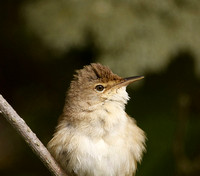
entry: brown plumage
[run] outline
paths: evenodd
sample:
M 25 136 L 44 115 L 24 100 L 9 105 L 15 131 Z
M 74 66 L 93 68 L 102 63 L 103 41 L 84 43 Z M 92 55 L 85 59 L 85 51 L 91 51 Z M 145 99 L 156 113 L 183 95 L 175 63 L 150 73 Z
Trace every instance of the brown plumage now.
M 75 72 L 78 73 L 74 75 L 76 81 L 78 79 L 85 81 L 87 80 L 88 81 L 98 80 L 102 82 L 106 82 L 111 81 L 122 79 L 122 78 L 112 72 L 109 68 L 98 63 L 93 63 L 90 65 L 84 66 L 84 68 Z
M 125 112 L 125 105 L 129 98 L 125 88 L 129 84 L 144 77 L 138 77 L 122 78 L 115 74 L 107 67 L 93 63 L 76 72 L 68 90 L 64 108 L 54 136 L 48 144 L 48 147 L 51 153 L 64 169 L 68 175 L 93 176 L 127 176 L 135 174 L 137 166 L 137 162 L 141 161 L 143 153 L 145 149 L 145 134 L 136 124 L 135 120 L 127 115 Z

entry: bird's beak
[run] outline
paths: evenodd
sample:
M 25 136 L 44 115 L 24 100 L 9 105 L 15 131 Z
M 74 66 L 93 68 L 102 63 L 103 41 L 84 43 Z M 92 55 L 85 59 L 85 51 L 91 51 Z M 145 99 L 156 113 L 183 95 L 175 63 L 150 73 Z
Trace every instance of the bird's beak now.
M 143 76 L 135 76 L 131 77 L 123 78 L 121 82 L 118 84 L 120 87 L 129 85 L 129 84 L 142 79 L 145 77 Z

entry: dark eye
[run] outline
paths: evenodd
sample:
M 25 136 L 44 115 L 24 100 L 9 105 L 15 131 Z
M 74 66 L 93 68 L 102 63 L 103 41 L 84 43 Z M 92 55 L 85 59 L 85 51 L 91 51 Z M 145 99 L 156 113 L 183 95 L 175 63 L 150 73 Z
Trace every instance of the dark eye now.
M 97 85 L 95 88 L 96 90 L 100 92 L 104 90 L 104 86 L 102 85 Z

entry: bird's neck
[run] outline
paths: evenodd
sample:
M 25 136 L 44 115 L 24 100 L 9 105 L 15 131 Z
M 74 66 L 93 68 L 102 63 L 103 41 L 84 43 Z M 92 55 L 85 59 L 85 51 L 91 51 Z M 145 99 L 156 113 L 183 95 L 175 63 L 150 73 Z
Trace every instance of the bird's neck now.
M 100 137 L 111 131 L 113 132 L 119 130 L 124 127 L 127 120 L 125 109 L 125 104 L 127 103 L 128 97 L 127 93 L 125 93 L 124 96 L 119 97 L 119 96 L 114 97 L 110 99 L 108 99 L 103 102 L 95 104 L 89 106 L 85 104 L 85 106 L 78 106 L 78 102 L 73 108 L 72 104 L 70 104 L 66 105 L 66 108 L 63 113 L 63 119 L 62 123 L 64 124 L 66 123 L 70 123 L 74 125 L 76 129 L 81 131 L 81 133 L 84 133 L 91 136 L 96 135 Z M 66 125 L 62 126 L 65 127 Z

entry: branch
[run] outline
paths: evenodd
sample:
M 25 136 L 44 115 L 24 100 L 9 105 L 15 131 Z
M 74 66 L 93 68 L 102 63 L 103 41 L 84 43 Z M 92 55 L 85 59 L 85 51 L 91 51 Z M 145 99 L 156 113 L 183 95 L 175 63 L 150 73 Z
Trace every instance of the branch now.
M 53 175 L 58 176 L 66 176 L 66 175 L 48 151 L 47 149 L 36 136 L 25 122 L 15 111 L 8 103 L 3 97 L 0 93 L 0 112 L 8 121 L 16 130 L 24 139 L 28 144 L 33 151 L 40 159 L 43 163 Z

